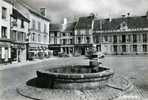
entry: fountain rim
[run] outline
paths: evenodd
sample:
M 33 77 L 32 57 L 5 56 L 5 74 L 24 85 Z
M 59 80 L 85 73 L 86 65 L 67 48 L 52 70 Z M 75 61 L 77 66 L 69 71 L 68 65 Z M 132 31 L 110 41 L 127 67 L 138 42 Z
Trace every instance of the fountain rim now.
M 37 71 L 37 75 L 39 76 L 39 72 L 40 73 L 44 75 L 47 75 L 54 78 L 58 78 L 69 79 L 78 79 L 93 78 L 104 77 L 109 76 L 114 74 L 114 71 L 112 69 L 105 67 L 103 67 L 108 69 L 100 72 L 88 73 L 64 73 L 54 72 L 48 71 L 45 69 L 41 69 Z M 58 67 L 56 68 L 60 68 L 62 67 Z M 52 69 L 51 67 L 50 69 Z

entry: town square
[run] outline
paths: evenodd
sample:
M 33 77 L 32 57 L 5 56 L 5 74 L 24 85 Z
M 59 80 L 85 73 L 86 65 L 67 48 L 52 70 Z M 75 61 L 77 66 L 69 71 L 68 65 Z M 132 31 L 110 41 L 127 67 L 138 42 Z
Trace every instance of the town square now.
M 135 0 L 126 0 L 122 2 L 118 0 L 113 0 L 113 2 L 109 2 L 106 0 L 95 1 L 81 0 L 70 1 L 64 0 L 42 0 L 0 0 L 0 75 L 0 100 L 147 100 L 148 98 L 148 53 L 148 2 L 145 0 L 139 2 Z M 77 6 L 81 4 L 83 6 Z

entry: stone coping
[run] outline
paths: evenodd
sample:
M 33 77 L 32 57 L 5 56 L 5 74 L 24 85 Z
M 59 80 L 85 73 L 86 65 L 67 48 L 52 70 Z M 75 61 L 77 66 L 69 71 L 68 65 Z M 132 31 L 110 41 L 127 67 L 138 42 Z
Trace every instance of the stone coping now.
M 143 100 L 143 98 L 141 98 L 141 93 L 140 95 L 136 87 L 127 79 L 123 77 L 117 76 L 118 77 L 113 77 L 113 83 L 114 87 L 112 87 L 108 86 L 104 88 L 86 89 L 69 89 L 71 90 L 63 89 L 50 89 L 40 88 L 24 85 L 26 84 L 23 84 L 16 89 L 19 94 L 27 98 L 30 98 L 36 100 Z M 132 99 L 127 97 L 134 96 L 138 97 L 138 99 Z M 123 90 L 117 89 L 119 88 L 123 88 Z M 127 83 L 127 84 L 124 83 L 128 82 Z M 122 84 L 121 82 L 122 80 Z M 115 87 L 117 88 L 114 88 Z M 125 98 L 126 97 L 128 98 Z
M 65 73 L 53 72 L 49 71 L 46 69 L 43 70 L 43 69 L 38 70 L 37 72 L 37 76 L 40 77 L 47 77 L 45 78 L 51 77 L 55 78 L 68 79 L 82 79 L 95 78 L 99 78 L 100 77 L 101 78 L 111 76 L 114 74 L 113 70 L 111 69 L 106 68 L 106 70 L 100 72 L 90 73 Z M 59 68 L 61 68 L 60 66 Z

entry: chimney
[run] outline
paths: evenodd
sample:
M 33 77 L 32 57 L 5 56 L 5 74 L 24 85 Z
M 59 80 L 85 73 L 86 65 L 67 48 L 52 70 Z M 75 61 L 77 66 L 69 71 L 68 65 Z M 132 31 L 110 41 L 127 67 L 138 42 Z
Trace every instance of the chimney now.
M 67 24 L 67 18 L 64 18 L 64 23 L 62 24 Z
M 40 14 L 44 16 L 46 16 L 46 8 L 40 8 Z
M 125 19 L 125 15 L 121 15 L 123 19 L 124 17 Z
M 127 13 L 127 17 L 131 16 L 130 15 L 130 13 Z

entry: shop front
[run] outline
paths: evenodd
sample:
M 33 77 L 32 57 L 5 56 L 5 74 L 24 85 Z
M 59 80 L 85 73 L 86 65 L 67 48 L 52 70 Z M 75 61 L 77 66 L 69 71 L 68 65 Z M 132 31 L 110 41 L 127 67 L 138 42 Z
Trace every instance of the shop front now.
M 91 46 L 92 48 L 92 44 L 79 44 L 75 45 L 75 53 L 82 55 L 84 55 L 88 52 L 87 51 Z
M 11 62 L 11 44 L 8 42 L 0 42 L 0 63 L 7 63 Z
M 18 44 L 13 44 L 11 47 L 11 57 L 12 61 L 21 62 L 25 62 L 26 60 L 26 44 L 25 43 L 22 43 Z
M 27 50 L 28 54 L 27 52 L 28 56 L 27 58 L 29 59 L 27 60 L 40 59 L 47 58 L 51 55 L 49 55 L 48 45 L 41 45 L 29 44 L 28 51 Z

